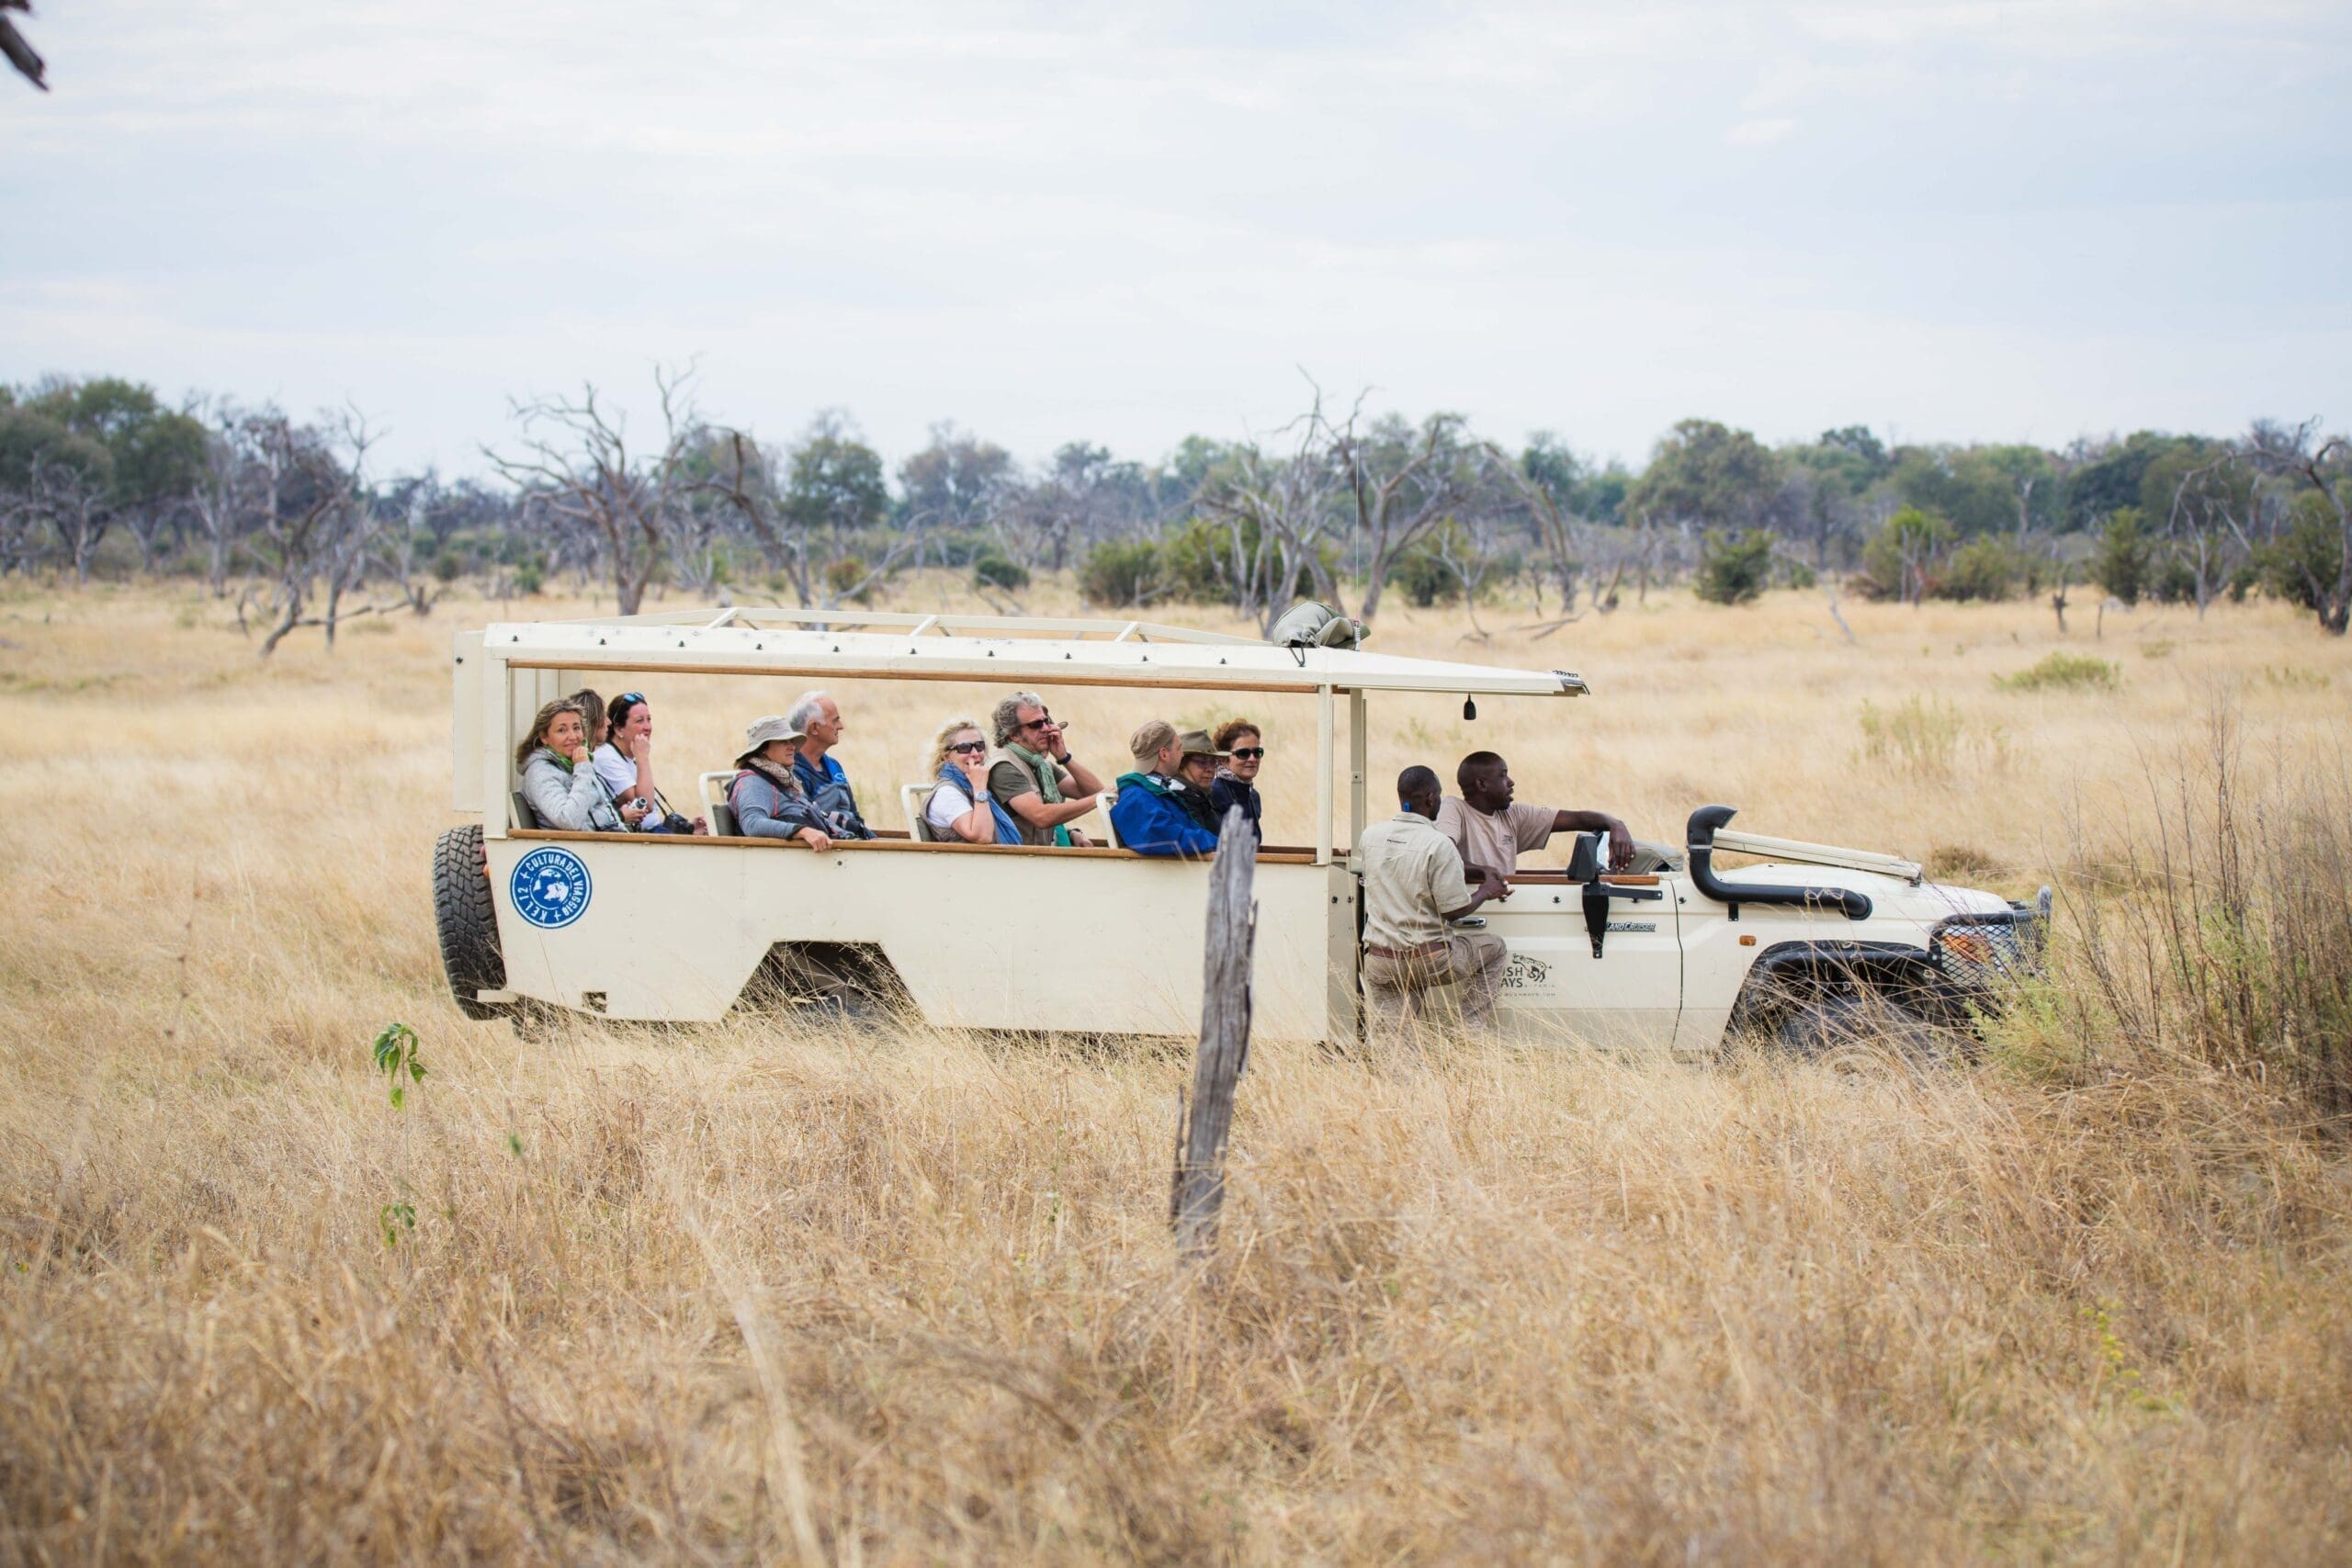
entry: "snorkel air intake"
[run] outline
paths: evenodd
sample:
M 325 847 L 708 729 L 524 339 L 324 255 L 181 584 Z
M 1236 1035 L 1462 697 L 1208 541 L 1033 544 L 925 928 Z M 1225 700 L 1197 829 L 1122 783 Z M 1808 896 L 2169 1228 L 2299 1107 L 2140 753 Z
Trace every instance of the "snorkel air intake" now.
M 1728 905 L 1734 919 L 1741 904 L 1784 906 L 1833 910 L 1857 921 L 1870 917 L 1873 907 L 1871 898 L 1859 891 L 1834 887 L 1725 882 L 1715 874 L 1712 862 L 1714 834 L 1736 815 L 1736 808 L 1718 805 L 1700 807 L 1689 818 L 1687 836 L 1689 874 L 1695 888 L 1708 897 Z

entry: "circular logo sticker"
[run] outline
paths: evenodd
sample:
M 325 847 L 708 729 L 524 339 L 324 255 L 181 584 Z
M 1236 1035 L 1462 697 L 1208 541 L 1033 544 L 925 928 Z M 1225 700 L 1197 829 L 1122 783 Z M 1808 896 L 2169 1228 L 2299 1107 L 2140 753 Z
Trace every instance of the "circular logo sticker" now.
M 544 929 L 558 929 L 572 923 L 583 914 L 592 896 L 592 880 L 583 861 L 566 848 L 548 846 L 532 850 L 516 863 L 509 885 L 514 910 L 527 922 Z

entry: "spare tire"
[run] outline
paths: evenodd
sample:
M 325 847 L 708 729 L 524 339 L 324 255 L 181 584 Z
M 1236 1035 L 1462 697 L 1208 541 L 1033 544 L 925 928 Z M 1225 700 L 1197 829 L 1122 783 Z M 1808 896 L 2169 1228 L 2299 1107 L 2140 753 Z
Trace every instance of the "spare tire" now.
M 440 952 L 454 1000 L 469 1019 L 488 1020 L 504 1016 L 505 1009 L 476 1000 L 479 991 L 503 989 L 506 978 L 498 936 L 492 894 L 487 873 L 482 827 L 475 823 L 442 833 L 435 845 L 433 874 L 434 896 Z

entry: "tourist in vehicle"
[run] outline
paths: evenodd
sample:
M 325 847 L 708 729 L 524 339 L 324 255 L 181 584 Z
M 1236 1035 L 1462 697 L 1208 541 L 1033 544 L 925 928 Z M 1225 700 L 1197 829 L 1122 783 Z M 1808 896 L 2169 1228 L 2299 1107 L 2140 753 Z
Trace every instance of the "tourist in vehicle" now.
M 1170 723 L 1153 719 L 1134 732 L 1130 744 L 1136 770 L 1118 778 L 1118 797 L 1110 813 L 1122 847 L 1148 856 L 1197 858 L 1214 854 L 1218 835 L 1200 822 L 1183 805 L 1178 773 L 1182 764 L 1184 743 Z
M 1476 751 L 1464 758 L 1457 768 L 1458 797 L 1446 797 L 1435 814 L 1436 829 L 1451 840 L 1474 875 L 1482 868 L 1504 874 L 1517 869 L 1519 854 L 1544 847 L 1555 832 L 1600 830 L 1607 835 L 1609 869 L 1622 873 L 1634 865 L 1637 846 L 1623 820 L 1600 811 L 1540 807 L 1515 802 L 1515 784 L 1502 757 L 1491 751 Z
M 1019 827 L 1006 808 L 995 799 L 989 784 L 988 739 L 975 721 L 960 717 L 949 720 L 936 735 L 928 763 L 938 783 L 924 804 L 923 818 L 938 841 L 1019 846 L 1023 841 Z
M 1014 692 L 998 703 L 990 714 L 995 748 L 989 778 L 991 794 L 1013 817 L 1024 844 L 1035 846 L 1089 847 L 1091 841 L 1079 829 L 1067 826 L 1094 809 L 1096 795 L 1105 788 L 1097 774 L 1071 756 L 1063 727 L 1054 720 L 1040 696 L 1033 692 Z
M 1178 759 L 1175 775 L 1170 782 L 1170 795 L 1189 817 L 1214 835 L 1221 833 L 1222 816 L 1212 804 L 1216 774 L 1227 753 L 1216 748 L 1205 730 L 1184 731 L 1178 737 Z
M 515 752 L 522 795 L 543 828 L 576 831 L 622 831 L 627 830 L 594 768 L 586 742 L 586 724 L 579 709 L 565 698 L 545 704 L 535 716 L 530 730 Z
M 1241 807 L 1255 839 L 1262 845 L 1261 802 L 1255 782 L 1261 771 L 1265 750 L 1261 730 L 1248 720 L 1235 720 L 1223 725 L 1215 734 L 1215 746 L 1229 760 L 1216 768 L 1210 799 L 1219 823 L 1234 806 Z
M 830 754 L 845 729 L 838 705 L 825 691 L 812 691 L 803 694 L 784 715 L 787 723 L 804 733 L 792 764 L 811 804 L 824 817 L 836 838 L 871 839 L 876 836 L 864 820 L 842 765 Z
M 1405 769 L 1396 783 L 1401 810 L 1393 818 L 1370 825 L 1363 832 L 1355 860 L 1363 874 L 1365 958 L 1363 976 L 1369 1022 L 1375 1037 L 1394 1038 L 1407 1021 L 1426 1015 L 1430 991 L 1449 984 L 1458 985 L 1463 1024 L 1483 1028 L 1490 1023 L 1509 953 L 1501 937 L 1448 925 L 1487 901 L 1510 896 L 1503 875 L 1491 866 L 1479 873 L 1474 887 L 1457 845 L 1435 825 L 1442 794 L 1437 773 L 1424 765 Z
M 584 688 L 565 698 L 581 712 L 587 731 L 585 742 L 594 757 L 605 750 L 608 729 L 608 713 L 604 698 L 594 689 Z M 635 831 L 654 810 L 650 803 L 638 800 L 633 790 L 621 791 L 614 789 L 600 758 L 594 768 L 604 783 L 625 828 Z
M 821 818 L 808 802 L 792 764 L 801 733 L 778 715 L 757 718 L 747 729 L 745 750 L 736 759 L 737 776 L 730 783 L 728 798 L 741 834 L 750 837 L 797 840 L 821 852 L 831 848 L 832 839 Z
M 651 708 L 642 693 L 626 692 L 613 699 L 607 708 L 606 739 L 594 753 L 594 767 L 630 826 L 639 831 L 707 835 L 709 827 L 703 818 L 688 818 L 672 809 L 654 781 Z

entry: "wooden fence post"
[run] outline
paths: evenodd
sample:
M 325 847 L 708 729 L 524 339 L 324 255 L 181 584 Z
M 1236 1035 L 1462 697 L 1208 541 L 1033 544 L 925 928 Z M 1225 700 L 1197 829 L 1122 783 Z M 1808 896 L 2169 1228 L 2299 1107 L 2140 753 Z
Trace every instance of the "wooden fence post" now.
M 1189 1119 L 1180 1103 L 1180 1136 L 1171 1187 L 1170 1216 L 1181 1247 L 1190 1258 L 1204 1258 L 1215 1239 L 1224 1190 L 1224 1167 L 1236 1085 L 1246 1064 L 1251 1010 L 1250 990 L 1255 911 L 1250 895 L 1255 863 L 1255 837 L 1238 806 L 1226 814 L 1209 877 L 1201 1031 Z

